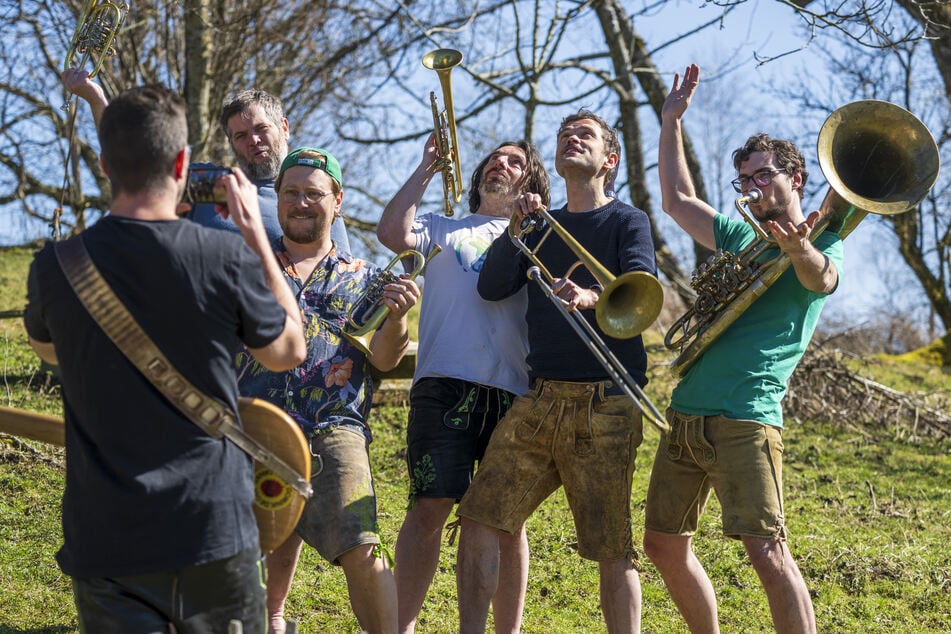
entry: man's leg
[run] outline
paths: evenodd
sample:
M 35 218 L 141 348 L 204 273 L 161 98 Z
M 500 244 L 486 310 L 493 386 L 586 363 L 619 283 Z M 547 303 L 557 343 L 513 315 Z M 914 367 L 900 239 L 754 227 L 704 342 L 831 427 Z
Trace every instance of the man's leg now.
M 339 557 L 339 561 L 344 571 L 347 581 L 351 605 L 361 627 L 370 634 L 388 634 L 397 632 L 397 601 L 396 586 L 392 571 L 384 558 L 375 556 L 376 544 L 364 544 L 348 551 Z
M 751 562 L 759 577 L 767 596 L 773 621 L 777 634 L 794 633 L 814 634 L 816 630 L 814 610 L 809 592 L 801 573 L 790 552 L 786 541 L 774 538 L 769 539 L 744 536 L 742 540 Z
M 267 572 L 266 587 L 266 601 L 268 616 L 268 634 L 284 634 L 286 627 L 286 623 L 284 619 L 284 609 L 303 544 L 301 538 L 293 532 L 285 542 L 266 557 L 266 568 Z
M 495 629 L 496 634 L 517 633 L 520 629 L 528 578 L 529 558 L 529 549 L 526 530 L 524 523 L 514 535 L 499 531 L 499 541 L 500 564 L 498 586 L 492 601 Z
M 693 553 L 689 536 L 673 535 L 647 530 L 644 535 L 644 551 L 660 572 L 672 598 L 693 634 L 713 634 L 719 632 L 716 598 L 714 589 L 702 565 Z
M 462 517 L 460 532 L 456 572 L 460 627 L 460 634 L 481 634 L 485 632 L 490 603 L 499 586 L 500 544 L 501 531 Z
M 639 575 L 630 558 L 623 558 L 598 562 L 600 580 L 599 584 L 601 607 L 609 634 L 618 634 L 625 633 L 636 634 L 640 632 L 641 590 Z
M 407 634 L 414 632 L 417 618 L 438 565 L 442 530 L 454 504 L 454 500 L 450 498 L 417 498 L 405 517 L 395 545 L 396 568 L 394 569 L 399 610 L 399 630 Z

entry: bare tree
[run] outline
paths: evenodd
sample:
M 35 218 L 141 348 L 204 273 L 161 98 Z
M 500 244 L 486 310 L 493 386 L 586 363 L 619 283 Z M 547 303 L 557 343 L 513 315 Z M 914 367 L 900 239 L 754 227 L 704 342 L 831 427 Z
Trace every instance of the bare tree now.
M 339 3 L 298 1 L 277 3 L 270 0 L 185 0 L 181 4 L 147 0 L 134 2 L 115 42 L 118 54 L 104 66 L 99 78 L 108 96 L 128 87 L 158 80 L 180 90 L 187 100 L 190 138 L 195 159 L 222 162 L 228 153 L 216 122 L 221 103 L 229 91 L 254 86 L 283 97 L 294 134 L 318 109 L 335 109 L 350 96 L 336 85 L 357 85 L 402 35 L 400 10 L 370 2 Z M 66 100 L 58 78 L 83 1 L 24 0 L 0 13 L 0 28 L 29 36 L 5 39 L 0 54 L 4 69 L 0 74 L 0 133 L 5 142 L 0 154 L 0 204 L 18 202 L 26 214 L 40 221 L 52 222 L 57 206 L 71 211 L 63 220 L 75 232 L 107 210 L 109 185 L 98 167 L 96 133 L 87 112 L 80 111 L 74 133 L 67 114 L 58 107 Z M 65 165 L 66 189 L 61 201 L 60 167 Z

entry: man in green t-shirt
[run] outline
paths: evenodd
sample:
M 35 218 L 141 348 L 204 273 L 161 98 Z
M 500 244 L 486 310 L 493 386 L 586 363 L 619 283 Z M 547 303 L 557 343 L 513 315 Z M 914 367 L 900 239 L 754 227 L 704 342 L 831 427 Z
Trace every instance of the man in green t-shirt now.
M 667 417 L 672 431 L 658 446 L 647 498 L 644 549 L 661 573 L 676 604 L 692 632 L 719 632 L 715 591 L 690 543 L 712 488 L 720 501 L 724 534 L 741 540 L 766 592 L 776 631 L 816 632 L 815 617 L 808 589 L 788 547 L 782 491 L 782 400 L 790 376 L 808 345 L 826 297 L 837 287 L 842 259 L 842 241 L 833 231 L 811 236 L 821 214 L 804 215 L 800 204 L 808 175 L 802 155 L 793 143 L 759 133 L 732 154 L 738 177 L 732 184 L 742 195 L 758 189 L 759 199 L 748 206 L 755 219 L 777 244 L 761 256 L 767 260 L 785 252 L 792 265 L 704 351 L 673 391 Z M 699 68 L 693 64 L 685 70 L 682 86 L 678 74 L 663 107 L 659 154 L 659 171 L 664 209 L 698 244 L 737 254 L 757 237 L 751 224 L 721 215 L 697 196 L 685 159 L 681 121 L 699 82 Z

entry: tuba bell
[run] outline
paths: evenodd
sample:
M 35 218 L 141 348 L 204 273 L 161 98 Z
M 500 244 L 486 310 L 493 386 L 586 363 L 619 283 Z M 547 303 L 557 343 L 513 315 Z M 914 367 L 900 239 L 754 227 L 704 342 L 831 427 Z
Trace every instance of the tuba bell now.
M 925 125 L 910 112 L 892 103 L 874 100 L 863 100 L 847 104 L 833 112 L 823 124 L 818 137 L 817 150 L 820 167 L 830 187 L 819 209 L 821 217 L 812 233 L 813 239 L 824 231 L 833 231 L 843 239 L 869 214 L 894 215 L 911 210 L 927 195 L 937 178 L 940 161 L 936 143 Z M 667 332 L 664 344 L 669 348 L 682 350 L 670 367 L 675 374 L 682 376 L 716 338 L 746 310 L 791 264 L 789 257 L 784 252 L 768 262 L 760 262 L 763 252 L 774 245 L 742 206 L 757 201 L 761 193 L 754 189 L 736 200 L 736 208 L 757 233 L 757 237 L 738 255 L 718 251 L 695 271 L 691 285 L 699 294 L 695 303 Z
M 437 49 L 426 54 L 421 61 L 426 68 L 437 72 L 445 102 L 445 109 L 440 112 L 435 92 L 430 92 L 430 97 L 438 152 L 437 167 L 442 173 L 444 196 L 444 213 L 448 218 L 454 215 L 452 202 L 459 203 L 462 196 L 463 186 L 453 105 L 450 75 L 453 68 L 461 63 L 463 58 L 462 53 L 453 49 Z

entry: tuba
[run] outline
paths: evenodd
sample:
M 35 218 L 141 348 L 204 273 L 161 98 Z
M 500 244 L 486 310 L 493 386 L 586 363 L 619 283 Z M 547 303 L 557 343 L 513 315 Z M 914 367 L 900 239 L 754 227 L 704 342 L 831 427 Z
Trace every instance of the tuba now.
M 383 287 L 397 279 L 398 275 L 390 271 L 405 257 L 414 257 L 414 264 L 408 279 L 415 279 L 422 271 L 427 263 L 442 250 L 437 244 L 431 251 L 428 258 L 417 250 L 406 250 L 394 257 L 387 266 L 373 277 L 367 289 L 357 300 L 346 315 L 350 330 L 343 330 L 341 335 L 366 355 L 370 355 L 370 345 L 373 335 L 390 313 L 390 307 L 382 303 Z
M 843 240 L 870 212 L 881 215 L 896 215 L 912 209 L 926 196 L 937 178 L 940 161 L 936 143 L 925 125 L 910 112 L 892 103 L 874 100 L 863 100 L 850 103 L 836 110 L 827 119 L 819 132 L 817 148 L 820 167 L 830 187 L 819 209 L 821 217 L 812 233 L 813 239 L 824 231 L 836 232 Z M 691 285 L 698 294 L 696 302 L 667 332 L 664 344 L 669 348 L 682 350 L 670 367 L 675 374 L 682 376 L 714 340 L 754 302 L 790 265 L 789 257 L 783 252 L 770 261 L 762 262 L 761 254 L 775 245 L 742 206 L 758 201 L 762 193 L 754 189 L 735 201 L 736 208 L 757 233 L 757 237 L 738 255 L 718 251 L 694 272 Z
M 102 0 L 88 0 L 79 18 L 65 61 L 64 69 L 70 69 L 77 54 L 83 56 L 78 65 L 83 66 L 86 61 L 91 61 L 93 67 L 89 74 L 90 79 L 97 75 L 106 58 L 112 57 L 117 53 L 113 43 L 120 26 L 130 7 L 127 3 L 116 4 Z
M 615 338 L 631 338 L 640 334 L 654 322 L 663 305 L 663 288 L 655 276 L 643 271 L 632 271 L 615 276 L 599 262 L 569 233 L 563 228 L 545 208 L 540 208 L 533 214 L 523 218 L 516 214 L 511 217 L 508 229 L 509 238 L 532 264 L 526 275 L 536 283 L 603 367 L 614 382 L 653 425 L 666 435 L 670 426 L 620 361 L 607 346 L 587 319 L 577 311 L 569 311 L 564 302 L 553 290 L 554 278 L 536 254 L 553 231 L 579 259 L 562 277 L 567 278 L 582 264 L 603 288 L 595 308 L 596 321 L 603 332 Z M 549 227 L 532 250 L 526 243 L 523 237 L 538 228 L 538 218 L 543 219 Z
M 444 196 L 444 212 L 447 217 L 454 216 L 452 201 L 460 203 L 462 195 L 463 187 L 453 106 L 450 75 L 453 68 L 462 62 L 463 56 L 459 51 L 452 49 L 437 49 L 425 55 L 421 63 L 427 68 L 437 72 L 445 102 L 445 109 L 440 113 L 437 98 L 433 91 L 430 96 L 438 152 L 437 167 L 442 173 Z

